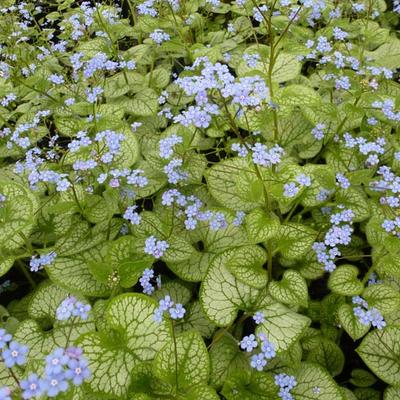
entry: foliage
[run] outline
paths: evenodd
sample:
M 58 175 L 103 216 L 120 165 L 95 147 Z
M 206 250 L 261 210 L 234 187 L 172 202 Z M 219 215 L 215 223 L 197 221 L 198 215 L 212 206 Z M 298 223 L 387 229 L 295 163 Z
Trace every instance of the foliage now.
M 400 64 L 399 1 L 269 0 L 207 0 L 39 1 L 2 0 L 0 14 L 0 292 L 0 400 L 40 398 L 80 399 L 273 400 L 308 400 L 399 399 L 400 393 L 400 90 L 398 70 Z

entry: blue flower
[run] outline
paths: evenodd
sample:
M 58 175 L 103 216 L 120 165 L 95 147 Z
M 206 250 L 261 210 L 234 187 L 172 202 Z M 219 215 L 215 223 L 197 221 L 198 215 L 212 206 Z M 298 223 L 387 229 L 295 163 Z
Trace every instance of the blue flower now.
M 26 355 L 28 352 L 28 346 L 22 345 L 15 341 L 9 343 L 9 348 L 4 350 L 2 354 L 4 360 L 4 364 L 9 368 L 13 367 L 15 365 L 21 366 L 25 364 L 26 360 Z
M 171 307 L 169 310 L 170 315 L 172 319 L 179 319 L 183 318 L 186 312 L 185 308 L 182 306 L 183 305 L 178 303 L 174 306 L 176 307 Z
M 11 392 L 9 388 L 7 387 L 3 387 L 1 388 L 0 389 L 0 400 L 11 400 Z
M 31 398 L 40 396 L 43 392 L 43 382 L 35 373 L 29 375 L 27 379 L 20 382 L 20 385 L 23 391 L 22 394 L 23 399 L 31 399 Z
M 7 333 L 4 329 L 0 329 L 0 349 L 2 349 L 6 347 L 7 343 L 9 343 L 12 339 L 12 335 Z
M 240 347 L 248 352 L 250 352 L 258 346 L 255 335 L 253 334 L 251 334 L 248 336 L 243 337 L 243 338 L 240 343 Z
M 46 358 L 46 364 L 45 371 L 47 375 L 55 375 L 59 374 L 63 371 L 63 367 L 68 363 L 69 358 L 65 353 L 63 348 L 57 348 L 57 349 L 52 352 L 54 353 L 49 354 Z
M 90 371 L 88 367 L 88 362 L 84 357 L 79 359 L 73 359 L 69 360 L 67 366 L 68 368 L 65 373 L 65 377 L 73 382 L 74 385 L 77 386 L 81 385 L 85 379 L 86 380 L 91 375 Z
M 61 374 L 53 375 L 48 375 L 44 381 L 43 384 L 43 389 L 45 393 L 46 393 L 48 397 L 56 397 L 59 393 L 67 391 L 68 387 L 68 383 L 67 381 L 64 373 L 59 373 Z
M 254 314 L 253 319 L 257 325 L 258 324 L 259 324 L 265 321 L 265 318 L 263 313 L 259 311 Z
M 250 363 L 251 367 L 256 369 L 258 371 L 262 371 L 267 362 L 263 353 L 252 355 Z

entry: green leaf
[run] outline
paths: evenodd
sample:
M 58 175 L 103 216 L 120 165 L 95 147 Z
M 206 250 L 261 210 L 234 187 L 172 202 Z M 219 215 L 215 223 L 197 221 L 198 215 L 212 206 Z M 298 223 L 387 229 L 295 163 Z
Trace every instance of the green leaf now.
M 351 377 L 350 384 L 351 382 L 354 386 L 363 387 L 367 387 L 371 386 L 377 382 L 377 380 L 375 376 L 370 372 L 362 369 L 353 369 L 351 373 L 352 379 Z
M 383 314 L 387 313 L 388 314 L 397 310 L 400 306 L 400 292 L 396 288 L 384 283 L 379 283 L 367 287 L 362 294 L 362 296 L 368 303 L 369 307 L 375 307 Z
M 200 289 L 200 300 L 203 308 L 207 316 L 218 326 L 226 326 L 233 322 L 239 309 L 247 310 L 254 303 L 258 296 L 259 290 L 244 284 L 235 278 L 235 277 L 229 270 L 227 264 L 236 257 L 239 249 L 230 249 L 216 256 L 212 261 Z M 247 247 L 251 252 L 253 247 Z M 250 257 L 249 262 L 252 262 Z
M 247 192 L 251 192 L 251 184 L 258 181 L 254 171 L 246 160 L 242 158 L 232 158 L 216 164 L 206 171 L 205 175 L 210 193 L 217 201 L 228 208 L 236 210 L 249 211 L 258 206 L 263 205 L 263 199 L 251 200 L 240 194 Z M 239 177 L 242 186 L 239 193 L 238 186 Z
M 12 267 L 15 261 L 13 257 L 8 257 L 4 258 L 1 258 L 0 261 L 0 277 L 6 274 Z
M 245 227 L 249 237 L 249 239 L 255 243 L 260 243 L 268 240 L 273 238 L 277 236 L 279 231 L 279 219 L 275 216 L 270 216 L 266 215 L 262 209 L 257 208 L 249 213 L 246 217 L 245 222 Z
M 370 325 L 366 325 L 362 324 L 359 320 L 354 314 L 352 305 L 344 304 L 340 306 L 338 312 L 338 316 L 340 324 L 342 327 L 353 340 L 359 339 L 365 335 L 370 329 Z
M 269 291 L 270 295 L 278 301 L 288 305 L 299 306 L 307 307 L 308 301 L 308 289 L 306 281 L 298 271 L 292 270 L 288 270 L 284 272 L 281 282 L 274 281 L 270 283 L 269 287 Z
M 147 296 L 140 294 L 127 293 L 118 296 L 111 300 L 105 313 L 105 317 L 114 334 L 98 332 L 92 332 L 80 338 L 80 345 L 83 349 L 85 356 L 88 360 L 92 375 L 88 382 L 93 391 L 100 392 L 116 396 L 120 396 L 126 393 L 130 385 L 132 372 L 141 362 L 153 359 L 158 351 L 171 339 L 171 325 L 169 321 L 164 321 L 160 323 L 155 322 L 153 316 L 158 304 Z
M 227 379 L 224 384 L 221 394 L 228 400 L 279 400 L 280 398 L 278 395 L 279 387 L 275 384 L 273 375 L 255 371 L 251 373 L 244 373 L 236 370 L 236 373 Z
M 212 258 L 216 255 L 231 247 L 241 246 L 248 243 L 247 237 L 242 227 L 233 225 L 231 216 L 227 214 L 226 218 L 228 225 L 225 229 L 212 230 L 207 222 L 200 222 L 196 231 L 189 235 L 189 239 L 193 246 L 198 247 L 201 245 L 201 250 L 197 250 L 186 260 L 178 263 L 172 262 L 168 262 L 168 267 L 182 279 L 189 281 L 202 281 L 204 278 Z
M 370 210 L 366 195 L 361 189 L 350 187 L 351 188 L 339 190 L 336 195 L 336 200 L 338 204 L 343 204 L 347 209 L 351 209 L 354 213 L 353 222 L 359 222 L 369 218 L 370 214 Z
M 291 391 L 291 392 L 296 400 L 307 400 L 316 398 L 320 400 L 344 400 L 342 393 L 339 387 L 326 370 L 318 365 L 310 362 L 303 362 L 300 369 L 297 371 L 296 376 L 297 384 Z
M 180 390 L 202 383 L 207 383 L 210 370 L 210 365 L 207 349 L 201 336 L 195 331 L 189 331 L 176 336 L 175 340 L 172 340 L 163 347 L 156 355 L 153 362 L 153 372 L 156 377 Z
M 25 242 L 24 237 L 29 237 L 32 230 L 35 224 L 35 213 L 39 206 L 39 202 L 36 196 L 32 191 L 15 181 L 7 180 L 0 178 L 0 193 L 4 195 L 6 199 L 2 204 L 0 211 L 0 252 L 3 254 L 17 249 Z
M 303 315 L 296 313 L 283 305 L 279 303 L 274 303 L 264 307 L 260 310 L 265 314 L 266 321 L 260 324 L 257 328 L 257 333 L 264 332 L 267 336 L 269 341 L 275 344 L 277 352 L 281 352 L 287 350 L 293 343 L 299 339 L 311 322 L 309 318 Z
M 210 380 L 210 385 L 217 389 L 221 388 L 224 383 L 229 376 L 237 371 L 244 371 L 249 369 L 249 362 L 244 352 L 240 350 L 237 340 L 227 332 L 222 330 L 218 330 L 213 339 L 212 346 L 210 352 L 211 369 Z
M 281 224 L 279 232 L 279 238 L 277 242 L 277 246 L 283 257 L 291 259 L 299 259 L 306 255 L 310 250 L 317 237 L 317 232 L 311 228 L 303 224 L 291 222 L 292 223 Z
M 186 330 L 192 330 L 194 329 L 199 332 L 202 336 L 207 338 L 210 337 L 216 328 L 215 324 L 208 319 L 198 300 L 190 303 L 186 310 L 185 318 L 183 323 L 176 327 L 178 332 Z
M 56 257 L 55 261 L 49 266 L 45 268 L 51 280 L 64 289 L 73 293 L 79 293 L 84 295 L 98 297 L 107 296 L 111 289 L 105 284 L 97 281 L 91 273 L 86 262 L 80 258 L 70 257 Z
M 263 266 L 266 262 L 267 256 L 265 251 L 259 246 L 240 247 L 236 249 L 235 257 L 229 260 L 226 265 L 230 273 L 232 273 L 237 280 L 243 283 L 256 288 L 262 288 L 266 286 L 267 282 L 267 272 L 263 268 Z
M 400 386 L 398 387 L 396 387 L 390 386 L 386 388 L 384 394 L 384 400 L 396 400 L 400 398 Z
M 94 330 L 94 324 L 91 320 L 80 322 L 74 322 L 71 328 L 72 321 L 69 321 L 55 324 L 52 329 L 48 329 L 44 332 L 37 322 L 31 319 L 26 319 L 19 324 L 13 338 L 20 343 L 28 346 L 29 350 L 29 358 L 36 359 L 42 359 L 47 355 L 58 347 L 64 348 L 68 345 L 72 344 L 83 334 Z
M 329 371 L 332 376 L 336 376 L 342 372 L 344 366 L 345 358 L 343 353 L 339 346 L 331 340 L 326 338 L 321 338 L 316 346 L 312 348 L 308 355 L 307 360 L 308 361 L 316 362 Z
M 329 277 L 328 284 L 329 289 L 335 293 L 345 296 L 353 296 L 361 294 L 364 288 L 362 282 L 357 279 L 359 273 L 358 268 L 352 265 L 346 265 L 340 265 L 337 269 L 333 271 Z
M 28 313 L 31 318 L 40 320 L 41 319 L 48 319 L 54 321 L 56 315 L 56 311 L 58 307 L 61 303 L 67 297 L 69 293 L 51 282 L 47 280 L 41 283 L 31 297 L 28 308 Z
M 375 375 L 385 382 L 391 385 L 400 385 L 400 344 L 399 340 L 400 334 L 400 327 L 387 327 L 382 330 L 375 329 L 364 338 L 361 344 L 356 350 L 362 359 Z
M 293 84 L 286 87 L 279 92 L 278 91 L 277 100 L 278 104 L 285 106 L 300 106 L 304 105 L 311 106 L 317 106 L 321 103 L 321 99 L 317 92 L 313 88 L 302 85 Z
M 150 89 L 144 89 L 135 95 L 133 99 L 129 99 L 124 102 L 124 108 L 128 113 L 140 116 L 152 116 L 157 113 L 158 107 L 158 95 L 154 90 Z

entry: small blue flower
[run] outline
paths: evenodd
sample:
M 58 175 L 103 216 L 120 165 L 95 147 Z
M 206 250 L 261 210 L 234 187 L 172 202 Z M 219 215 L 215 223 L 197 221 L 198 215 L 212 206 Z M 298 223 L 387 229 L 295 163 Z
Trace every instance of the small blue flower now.
M 23 399 L 30 399 L 34 397 L 39 397 L 43 392 L 43 381 L 35 374 L 30 374 L 26 380 L 21 380 L 20 385 L 23 391 L 22 394 Z
M 4 350 L 2 354 L 4 360 L 4 364 L 9 368 L 13 367 L 15 365 L 21 366 L 25 364 L 26 360 L 26 355 L 28 352 L 28 346 L 22 345 L 15 341 L 9 343 L 9 348 Z
M 258 371 L 262 371 L 267 362 L 263 353 L 252 355 L 250 363 L 251 367 L 256 369 Z
M 255 335 L 253 334 L 248 335 L 250 336 L 244 336 L 240 343 L 240 347 L 248 352 L 250 352 L 258 346 Z
M 171 307 L 169 310 L 170 315 L 172 319 L 179 319 L 183 318 L 186 312 L 185 308 L 182 306 L 183 305 L 178 303 L 174 306 L 176 307 Z
M 12 335 L 7 333 L 4 329 L 0 329 L 0 349 L 2 349 L 6 347 L 7 343 L 9 343 L 12 339 Z
M 0 400 L 11 400 L 11 392 L 9 388 L 7 387 L 3 387 L 1 388 L 0 389 Z
M 265 318 L 263 313 L 259 311 L 254 314 L 253 319 L 254 320 L 256 324 L 260 324 L 264 322 L 265 322 Z
M 63 348 L 57 348 L 57 349 L 52 352 L 54 353 L 49 354 L 46 358 L 46 365 L 45 370 L 47 375 L 55 375 L 59 374 L 63 371 L 63 367 L 68 363 L 69 358 L 65 353 Z
M 61 373 L 57 375 L 48 375 L 44 381 L 43 384 L 43 389 L 45 393 L 46 393 L 48 397 L 56 397 L 59 393 L 67 391 L 68 387 L 68 383 L 67 381 L 64 373 Z
M 73 359 L 69 360 L 67 366 L 68 368 L 65 373 L 65 377 L 73 382 L 74 385 L 77 386 L 82 385 L 83 381 L 90 377 L 91 373 L 88 367 L 88 362 L 84 357 L 79 359 Z

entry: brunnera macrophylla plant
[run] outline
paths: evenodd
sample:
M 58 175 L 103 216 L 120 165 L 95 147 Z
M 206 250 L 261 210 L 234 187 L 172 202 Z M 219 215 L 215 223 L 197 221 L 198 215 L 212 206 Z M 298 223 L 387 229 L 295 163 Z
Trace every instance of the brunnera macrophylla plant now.
M 369 0 L 221 0 L 25 1 L 2 0 L 0 12 L 0 299 L 0 400 L 33 399 L 99 400 L 103 399 L 256 400 L 394 400 L 400 398 L 400 84 L 399 1 Z

